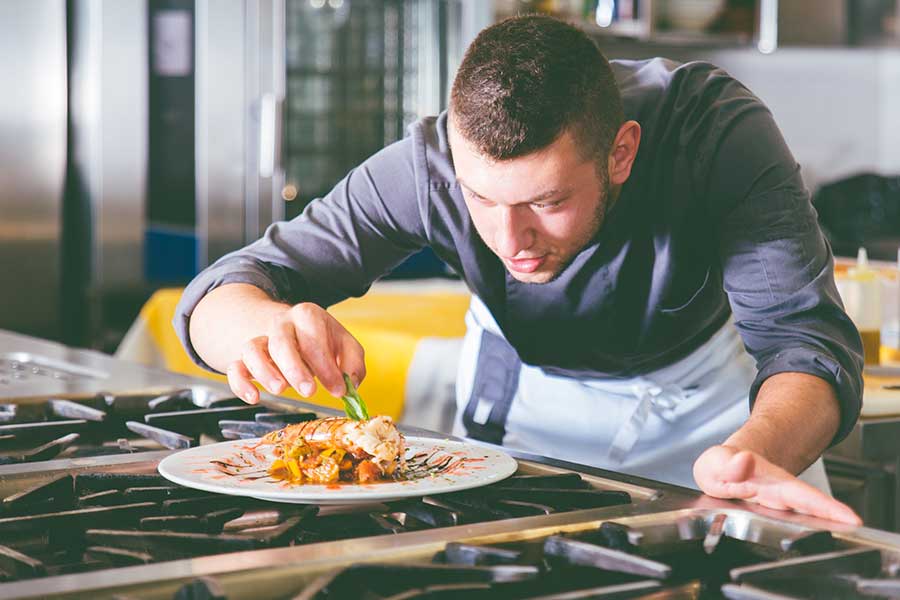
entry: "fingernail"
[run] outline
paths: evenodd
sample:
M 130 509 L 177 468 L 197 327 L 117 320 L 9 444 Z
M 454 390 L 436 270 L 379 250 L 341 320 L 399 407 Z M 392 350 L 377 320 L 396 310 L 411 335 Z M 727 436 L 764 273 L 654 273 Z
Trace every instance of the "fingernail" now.
M 251 403 L 249 404 L 254 404 L 256 400 L 256 396 L 254 392 L 248 391 L 243 396 L 246 402 Z
M 299 388 L 299 393 L 305 397 L 309 397 L 313 394 L 314 388 L 313 384 L 307 382 L 301 384 Z

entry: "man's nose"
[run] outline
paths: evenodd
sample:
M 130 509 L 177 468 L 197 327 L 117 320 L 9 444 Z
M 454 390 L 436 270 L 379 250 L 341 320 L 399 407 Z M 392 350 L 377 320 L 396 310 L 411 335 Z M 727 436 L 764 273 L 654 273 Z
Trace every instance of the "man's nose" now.
M 522 214 L 522 207 L 514 206 L 500 206 L 500 220 L 496 240 L 497 250 L 500 255 L 507 258 L 514 258 L 518 254 L 532 245 L 534 240 L 534 233 L 528 222 L 527 215 Z

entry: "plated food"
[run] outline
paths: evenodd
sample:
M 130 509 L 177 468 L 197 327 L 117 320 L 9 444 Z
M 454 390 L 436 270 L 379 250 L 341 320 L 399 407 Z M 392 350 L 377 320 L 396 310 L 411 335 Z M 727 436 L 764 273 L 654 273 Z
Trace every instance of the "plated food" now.
M 403 436 L 389 416 L 370 417 L 365 405 L 346 373 L 344 377 L 348 392 L 343 398 L 347 417 L 333 417 L 293 424 L 253 440 L 241 439 L 194 447 L 166 456 L 158 466 L 159 473 L 177 484 L 206 491 L 290 503 L 333 505 L 382 502 L 464 490 L 493 483 L 514 473 L 518 465 L 512 457 L 498 450 L 438 437 Z
M 341 417 L 331 417 L 291 425 L 265 435 L 259 442 L 260 446 L 272 445 L 274 458 L 268 468 L 268 473 L 273 479 L 294 484 L 365 483 L 401 478 L 405 470 L 406 441 L 389 416 L 376 416 L 365 420 L 357 420 Z
M 518 465 L 514 459 L 500 450 L 445 438 L 407 435 L 404 440 L 405 460 L 395 462 L 394 475 L 383 475 L 374 483 L 349 483 L 349 476 L 354 472 L 348 468 L 347 481 L 339 477 L 337 482 L 317 484 L 307 480 L 299 485 L 276 479 L 269 474 L 270 467 L 283 457 L 274 455 L 279 444 L 271 442 L 261 445 L 262 439 L 242 439 L 197 446 L 174 453 L 164 458 L 158 466 L 159 473 L 176 484 L 209 492 L 250 497 L 278 502 L 325 505 L 368 504 L 454 492 L 494 483 L 514 473 Z

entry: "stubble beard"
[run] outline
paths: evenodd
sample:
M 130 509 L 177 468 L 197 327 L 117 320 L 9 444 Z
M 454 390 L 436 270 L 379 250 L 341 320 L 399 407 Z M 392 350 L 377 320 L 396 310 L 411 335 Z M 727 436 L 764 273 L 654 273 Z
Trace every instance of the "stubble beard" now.
M 596 209 L 593 214 L 589 234 L 575 243 L 572 250 L 564 255 L 555 268 L 547 273 L 537 273 L 538 277 L 522 279 L 504 265 L 508 273 L 519 282 L 536 285 L 542 285 L 554 282 L 579 254 L 596 239 L 610 207 L 608 205 L 612 199 L 608 183 L 605 179 L 601 184 L 601 190 Z M 556 258 L 556 254 L 552 254 L 547 258 Z

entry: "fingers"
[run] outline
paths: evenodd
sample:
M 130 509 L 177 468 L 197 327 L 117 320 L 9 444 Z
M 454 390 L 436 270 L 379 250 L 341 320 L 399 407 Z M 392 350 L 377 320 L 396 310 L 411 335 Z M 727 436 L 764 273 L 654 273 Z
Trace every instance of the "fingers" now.
M 858 526 L 862 524 L 861 520 L 852 509 L 816 488 L 798 479 L 794 478 L 781 484 L 779 488 L 779 504 L 786 508 L 805 514 Z
M 273 361 L 289 384 L 299 392 L 301 396 L 308 398 L 315 392 L 316 386 L 313 374 L 309 366 L 303 359 L 300 353 L 294 328 L 290 322 L 283 322 L 278 324 L 268 342 L 268 351 Z
M 863 521 L 850 507 L 843 503 L 831 498 L 831 505 L 827 510 L 827 514 L 823 515 L 825 518 L 859 527 L 863 525 Z
M 366 370 L 364 356 L 364 349 L 356 339 L 348 332 L 344 330 L 343 334 L 340 338 L 340 346 L 338 356 L 338 360 L 341 371 L 348 374 L 354 385 L 358 387 L 366 375 Z
M 332 332 L 332 325 L 337 325 L 336 332 L 345 330 L 321 307 L 308 303 L 297 305 L 290 310 L 290 317 L 296 333 L 296 338 L 302 358 L 325 388 L 334 396 L 341 396 L 346 393 L 343 376 L 337 362 L 337 357 L 334 349 L 338 346 Z
M 714 488 L 714 493 L 703 491 L 707 494 L 716 497 L 726 499 L 737 499 L 754 501 L 758 495 L 759 491 L 759 486 L 753 480 L 733 483 L 728 483 L 720 482 L 718 486 Z
M 719 498 L 752 500 L 757 495 L 759 488 L 755 473 L 757 465 L 753 453 L 745 451 L 738 451 L 733 448 L 719 445 L 711 447 L 701 455 L 695 464 L 695 478 L 701 490 L 708 495 Z
M 731 482 L 726 482 L 719 480 L 715 480 L 700 489 L 705 493 L 713 497 L 725 499 L 731 499 L 752 500 L 758 494 L 758 487 L 755 481 Z
M 720 498 L 745 497 L 743 492 L 737 492 L 733 484 L 729 490 L 728 485 L 740 480 L 726 471 L 736 453 L 734 449 L 725 446 L 717 445 L 709 448 L 701 454 L 694 464 L 694 476 L 698 486 L 703 492 L 711 496 Z
M 233 393 L 249 404 L 257 404 L 259 401 L 259 392 L 252 382 L 252 376 L 242 361 L 238 360 L 230 363 L 227 368 L 226 372 L 228 383 Z
M 241 360 L 254 379 L 260 382 L 267 391 L 274 394 L 279 394 L 287 387 L 288 383 L 270 357 L 268 349 L 268 336 L 260 336 L 249 341 L 242 355 Z
M 758 463 L 755 478 L 758 482 L 756 501 L 768 507 L 783 510 L 788 510 L 858 526 L 862 524 L 858 516 L 848 507 L 817 488 L 803 481 L 781 468 L 761 458 L 754 458 Z
M 229 382 L 235 392 L 249 402 L 258 402 L 259 395 L 251 379 L 259 381 L 265 389 L 274 394 L 279 394 L 289 386 L 297 390 L 301 396 L 310 397 L 316 390 L 316 377 L 332 395 L 341 396 L 346 393 L 343 372 L 347 372 L 354 384 L 360 383 L 366 374 L 363 348 L 353 336 L 321 307 L 308 303 L 297 305 L 275 319 L 269 328 L 268 335 L 252 339 L 246 345 L 240 359 L 228 366 Z

